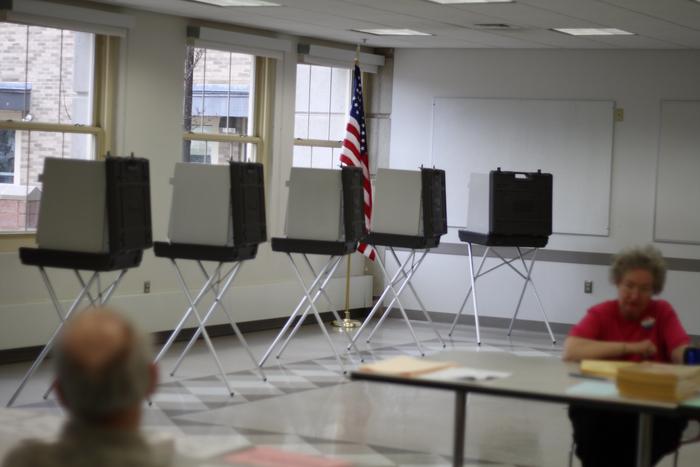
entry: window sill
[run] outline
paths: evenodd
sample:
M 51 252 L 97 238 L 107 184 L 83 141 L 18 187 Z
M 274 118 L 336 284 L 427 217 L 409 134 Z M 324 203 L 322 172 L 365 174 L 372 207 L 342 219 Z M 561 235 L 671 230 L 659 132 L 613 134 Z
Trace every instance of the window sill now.
M 21 247 L 31 247 L 36 246 L 36 232 L 15 232 L 9 231 L 7 232 L 0 232 L 0 253 L 15 252 Z

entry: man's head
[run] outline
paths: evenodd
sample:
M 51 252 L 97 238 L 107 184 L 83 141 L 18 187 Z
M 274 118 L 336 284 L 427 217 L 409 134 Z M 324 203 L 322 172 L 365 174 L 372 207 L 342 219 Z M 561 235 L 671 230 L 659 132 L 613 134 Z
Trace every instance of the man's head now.
M 61 400 L 74 418 L 93 423 L 106 423 L 113 422 L 127 412 L 138 412 L 143 400 L 155 389 L 156 373 L 153 365 L 149 342 L 124 318 L 113 311 L 102 308 L 85 310 L 67 323 L 59 341 L 56 358 L 57 388 Z

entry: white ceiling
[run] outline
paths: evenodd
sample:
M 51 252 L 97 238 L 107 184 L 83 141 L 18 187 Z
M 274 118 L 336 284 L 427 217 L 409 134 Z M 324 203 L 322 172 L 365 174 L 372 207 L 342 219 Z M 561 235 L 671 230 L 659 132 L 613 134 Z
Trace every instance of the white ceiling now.
M 355 44 L 366 40 L 366 45 L 375 47 L 466 48 L 578 48 L 681 49 L 700 49 L 700 4 L 692 0 L 518 0 L 514 3 L 442 5 L 422 0 L 273 0 L 283 7 L 220 7 L 183 0 L 96 0 L 101 2 L 193 18 L 203 19 Z M 555 27 L 620 28 L 636 34 L 632 36 L 573 37 L 551 31 Z M 381 37 L 350 31 L 370 28 L 407 28 L 429 33 L 434 36 L 398 37 Z M 478 27 L 478 23 L 507 23 L 513 30 L 485 30 Z

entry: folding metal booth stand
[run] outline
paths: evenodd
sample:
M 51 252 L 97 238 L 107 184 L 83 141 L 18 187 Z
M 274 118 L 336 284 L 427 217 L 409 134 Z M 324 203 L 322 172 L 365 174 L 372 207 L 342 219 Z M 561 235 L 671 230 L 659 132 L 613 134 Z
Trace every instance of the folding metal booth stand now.
M 325 240 L 290 238 L 273 238 L 271 244 L 273 251 L 281 252 L 286 254 L 304 294 L 281 330 L 277 335 L 258 364 L 261 369 L 282 339 L 286 337 L 276 356 L 279 358 L 310 312 L 312 313 L 333 352 L 342 372 L 346 372 L 342 361 L 321 318 L 316 303 L 322 294 L 329 305 L 335 319 L 340 320 L 338 313 L 326 291 L 327 286 L 343 257 L 356 251 L 358 242 L 362 239 L 364 228 L 362 169 L 357 167 L 343 167 L 341 172 L 342 190 L 342 207 L 340 211 L 342 218 L 342 240 Z M 297 254 L 301 256 L 314 277 L 309 286 L 305 281 L 299 267 L 292 254 Z M 320 271 L 315 271 L 307 255 L 317 255 L 330 256 Z M 345 328 L 340 328 L 352 346 L 355 346 L 350 336 Z M 324 193 L 322 188 L 318 187 L 317 197 L 322 198 L 332 194 Z M 298 320 L 292 330 L 287 334 L 294 321 Z M 290 203 L 295 201 L 290 193 Z M 300 316 L 300 311 L 306 304 L 306 307 Z
M 444 170 L 421 168 L 420 175 L 420 211 L 422 222 L 422 233 L 415 235 L 377 232 L 373 231 L 368 236 L 366 241 L 375 247 L 384 246 L 399 266 L 393 276 L 389 274 L 379 254 L 375 259 L 385 279 L 386 285 L 376 303 L 352 339 L 353 344 L 364 331 L 391 292 L 392 298 L 383 315 L 374 327 L 366 341 L 370 342 L 375 333 L 381 326 L 396 303 L 421 355 L 425 353 L 399 297 L 408 286 L 417 301 L 423 315 L 442 346 L 446 347 L 444 342 L 411 282 L 416 272 L 431 249 L 439 245 L 440 237 L 447 231 L 445 191 L 445 174 Z M 402 263 L 396 252 L 397 248 L 410 250 L 408 255 Z M 378 176 L 377 189 L 378 193 L 380 181 Z M 378 194 L 377 203 L 382 202 Z M 399 201 L 404 197 L 396 196 Z M 387 198 L 392 194 L 387 193 Z
M 154 249 L 155 256 L 169 259 L 177 274 L 178 280 L 188 305 L 179 322 L 156 357 L 155 362 L 160 361 L 168 351 L 191 317 L 195 317 L 196 330 L 177 360 L 171 372 L 173 376 L 198 338 L 202 335 L 209 351 L 215 362 L 227 391 L 233 396 L 233 391 L 227 378 L 220 359 L 206 329 L 206 325 L 217 307 L 225 314 L 230 325 L 254 364 L 258 363 L 232 315 L 223 302 L 223 298 L 229 290 L 244 261 L 249 261 L 256 257 L 258 245 L 266 240 L 266 230 L 263 175 L 263 164 L 255 163 L 230 162 L 228 169 L 230 176 L 230 185 L 228 197 L 231 206 L 224 204 L 223 215 L 225 219 L 224 229 L 232 228 L 232 246 L 193 244 L 178 242 L 155 242 Z M 203 276 L 204 280 L 197 294 L 193 297 L 177 260 L 195 261 Z M 203 315 L 198 308 L 200 303 L 209 293 L 213 294 L 214 300 Z M 183 165 L 175 170 L 191 169 L 196 171 L 221 169 L 221 167 L 202 167 L 195 165 Z M 207 260 L 217 264 L 209 273 L 203 263 Z M 191 209 L 177 214 L 185 217 L 197 215 Z M 261 369 L 260 374 L 262 379 L 267 380 Z M 181 188 L 175 185 L 174 190 Z
M 459 239 L 467 244 L 469 267 L 469 288 L 462 304 L 454 319 L 448 335 L 451 335 L 471 295 L 473 305 L 477 343 L 481 343 L 476 283 L 479 278 L 503 266 L 507 266 L 524 280 L 523 286 L 508 329 L 509 337 L 521 307 L 526 289 L 531 286 L 552 342 L 556 343 L 539 293 L 532 278 L 532 274 L 539 249 L 545 247 L 552 232 L 552 196 L 553 178 L 551 174 L 536 172 L 521 172 L 503 171 L 499 168 L 487 174 L 473 173 L 470 178 L 468 228 L 464 230 L 459 230 Z M 482 245 L 486 247 L 477 268 L 474 268 L 474 245 Z M 488 253 L 493 253 L 500 262 L 496 265 L 482 272 Z M 499 250 L 503 248 L 514 248 L 518 255 L 510 260 Z M 525 260 L 525 256 L 531 255 L 529 266 Z M 522 270 L 513 265 L 521 263 Z
M 52 349 L 64 325 L 86 297 L 92 306 L 103 306 L 109 301 L 127 271 L 140 265 L 144 249 L 152 246 L 151 225 L 149 165 L 147 160 L 133 157 L 127 158 L 107 157 L 105 161 L 90 161 L 46 158 L 43 176 L 44 190 L 37 235 L 40 243 L 39 248 L 19 248 L 19 255 L 23 264 L 38 267 L 60 322 L 7 403 L 8 407 L 12 405 L 32 376 Z M 82 201 L 85 193 L 76 191 L 72 177 L 80 177 L 81 171 L 86 170 L 100 178 L 104 173 L 104 179 L 97 180 L 96 186 L 104 189 L 104 193 L 95 193 L 95 199 L 83 200 L 101 214 L 84 220 L 91 225 L 85 229 L 94 232 L 73 232 L 73 238 L 66 238 L 72 226 L 71 216 L 84 216 L 85 213 L 75 212 L 79 207 L 64 204 L 65 197 L 77 194 Z M 69 269 L 73 270 L 80 286 L 80 290 L 68 309 L 64 311 L 45 268 Z M 90 252 L 54 248 L 65 244 L 72 244 L 79 248 L 83 236 L 89 245 L 96 237 L 98 243 L 105 243 L 104 251 Z M 102 286 L 101 273 L 118 271 L 117 275 L 106 287 Z M 43 397 L 47 398 L 53 387 L 48 387 Z M 89 275 L 86 281 L 81 271 L 88 271 Z M 41 243 L 48 243 L 52 248 L 43 248 Z

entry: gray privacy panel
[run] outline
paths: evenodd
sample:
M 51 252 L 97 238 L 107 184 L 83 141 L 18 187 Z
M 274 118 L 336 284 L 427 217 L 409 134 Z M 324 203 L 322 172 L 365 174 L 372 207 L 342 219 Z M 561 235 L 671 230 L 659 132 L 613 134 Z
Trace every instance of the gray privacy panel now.
M 664 101 L 661 103 L 660 132 L 656 192 L 654 240 L 684 243 L 700 243 L 700 218 L 698 211 L 700 200 L 700 101 Z
M 471 173 L 469 181 L 469 190 L 467 230 L 481 233 L 488 234 L 490 230 L 490 181 L 489 174 L 475 173 Z
M 423 234 L 421 199 L 421 172 L 404 170 L 388 169 L 378 169 L 376 178 L 372 217 L 371 232 L 417 236 Z
M 446 170 L 448 222 L 449 227 L 466 227 L 469 202 L 468 182 L 471 173 L 488 173 L 500 166 L 503 170 L 535 172 L 539 169 L 553 174 L 553 230 L 557 233 L 566 233 L 590 235 L 609 235 L 609 216 L 610 206 L 614 102 L 586 100 L 453 98 L 435 98 L 434 105 L 432 140 L 432 164 Z
M 326 169 L 316 169 L 292 167 L 289 182 L 289 193 L 286 220 L 286 234 L 288 238 L 333 241 L 341 241 L 344 236 L 342 218 L 342 179 L 340 170 Z
M 91 253 L 108 253 L 108 240 L 106 202 L 106 171 L 104 162 L 69 159 L 45 158 L 42 178 L 42 194 L 37 231 L 37 243 L 40 248 Z
M 175 167 L 175 174 L 173 180 L 173 193 L 168 236 L 171 242 L 216 246 L 233 246 L 233 228 L 232 224 L 230 170 L 229 165 L 213 165 L 178 163 Z

